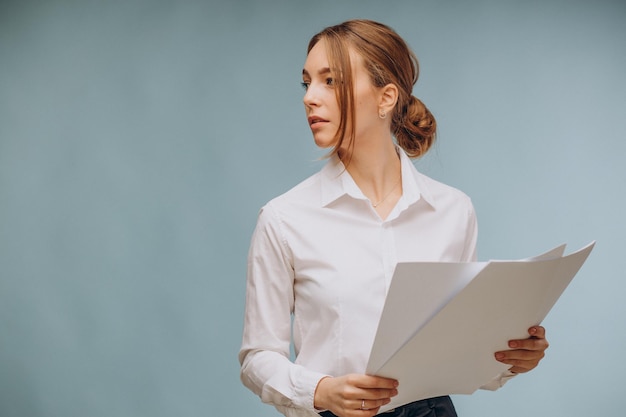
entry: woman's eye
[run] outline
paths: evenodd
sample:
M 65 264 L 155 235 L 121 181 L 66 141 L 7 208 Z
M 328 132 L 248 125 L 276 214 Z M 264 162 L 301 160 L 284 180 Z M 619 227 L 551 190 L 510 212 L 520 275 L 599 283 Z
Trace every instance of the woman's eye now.
M 329 86 L 334 86 L 335 82 L 333 78 L 327 78 L 326 80 L 326 84 Z
M 308 88 L 310 84 L 309 82 L 301 82 L 301 86 L 305 91 L 309 89 Z

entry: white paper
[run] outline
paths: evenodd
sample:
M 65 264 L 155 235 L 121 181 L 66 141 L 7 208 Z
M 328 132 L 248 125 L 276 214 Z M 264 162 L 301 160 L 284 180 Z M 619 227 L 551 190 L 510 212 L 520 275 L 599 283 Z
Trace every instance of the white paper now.
M 410 263 L 398 264 L 391 284 L 366 372 L 370 374 L 394 378 L 400 382 L 399 393 L 381 412 L 416 400 L 451 394 L 470 394 L 510 367 L 495 360 L 494 352 L 507 349 L 508 340 L 528 337 L 526 329 L 541 322 L 585 261 L 594 246 L 593 242 L 584 248 L 568 256 L 562 256 L 564 245 L 539 256 L 518 261 L 498 261 L 467 263 Z

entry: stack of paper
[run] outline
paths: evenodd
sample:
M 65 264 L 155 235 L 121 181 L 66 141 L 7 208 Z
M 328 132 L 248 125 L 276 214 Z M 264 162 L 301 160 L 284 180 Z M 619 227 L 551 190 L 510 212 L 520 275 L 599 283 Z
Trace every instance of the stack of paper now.
M 565 244 L 542 255 L 524 260 L 463 263 L 437 263 L 433 262 L 399 263 L 396 268 L 387 297 L 366 372 L 370 374 L 394 378 L 400 382 L 399 393 L 381 412 L 416 400 L 451 394 L 470 394 L 510 367 L 495 360 L 494 352 L 508 349 L 507 340 L 528 338 L 528 328 L 541 322 L 586 260 L 595 242 L 572 254 L 563 257 Z

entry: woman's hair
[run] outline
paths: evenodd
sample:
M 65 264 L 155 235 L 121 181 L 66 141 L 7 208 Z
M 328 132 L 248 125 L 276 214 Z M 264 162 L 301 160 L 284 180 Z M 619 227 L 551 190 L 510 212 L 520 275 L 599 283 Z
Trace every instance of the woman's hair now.
M 337 100 L 341 111 L 341 119 L 335 139 L 335 146 L 331 153 L 336 154 L 346 137 L 354 138 L 355 134 L 355 118 L 354 82 L 350 54 L 351 49 L 360 55 L 375 87 L 382 87 L 390 83 L 394 84 L 398 89 L 398 100 L 391 114 L 391 131 L 399 146 L 403 148 L 410 157 L 415 158 L 426 153 L 435 140 L 436 126 L 435 118 L 422 102 L 412 95 L 412 89 L 418 78 L 419 68 L 416 56 L 401 37 L 391 28 L 383 24 L 368 20 L 350 20 L 338 25 L 328 27 L 312 37 L 308 46 L 307 55 L 320 40 L 325 40 L 330 67 L 335 71 Z M 349 146 L 354 146 L 353 139 Z

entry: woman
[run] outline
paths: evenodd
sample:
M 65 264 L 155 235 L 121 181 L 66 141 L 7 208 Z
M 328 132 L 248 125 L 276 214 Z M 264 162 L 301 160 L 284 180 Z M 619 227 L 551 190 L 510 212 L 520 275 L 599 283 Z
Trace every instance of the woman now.
M 373 21 L 353 20 L 323 30 L 311 39 L 302 74 L 306 115 L 317 146 L 330 149 L 329 160 L 322 170 L 262 208 L 250 247 L 244 333 L 240 355 L 242 383 L 287 416 L 374 416 L 397 392 L 398 381 L 364 374 L 379 319 L 395 264 L 402 261 L 472 261 L 476 259 L 476 220 L 470 199 L 459 191 L 418 173 L 409 158 L 423 156 L 435 139 L 436 121 L 422 102 L 410 94 L 418 76 L 418 63 L 413 53 L 391 28 Z M 516 373 L 529 371 L 537 365 L 548 345 L 541 326 L 531 327 L 529 339 L 509 341 L 510 350 L 495 353 L 495 359 L 512 366 L 509 371 L 498 376 L 484 388 L 495 389 Z M 385 415 L 422 416 L 456 416 L 448 396 L 408 404 Z M 290 342 L 293 338 L 296 360 L 290 361 Z

